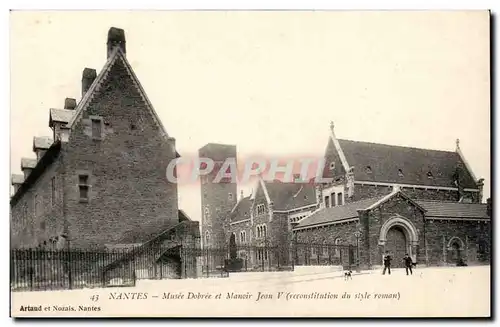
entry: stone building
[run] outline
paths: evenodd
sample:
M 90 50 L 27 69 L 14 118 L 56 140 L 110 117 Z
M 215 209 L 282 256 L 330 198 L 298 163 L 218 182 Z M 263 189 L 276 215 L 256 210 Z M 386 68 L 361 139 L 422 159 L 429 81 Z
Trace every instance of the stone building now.
M 18 175 L 11 176 L 15 192 L 11 198 L 11 247 L 72 248 L 138 246 L 151 243 L 159 237 L 175 234 L 179 244 L 188 237 L 195 248 L 200 239 L 198 222 L 191 221 L 178 207 L 177 184 L 167 180 L 165 172 L 169 162 L 179 157 L 176 147 L 175 138 L 168 134 L 144 91 L 127 58 L 125 34 L 122 29 L 111 28 L 108 33 L 106 52 L 107 60 L 98 75 L 95 69 L 85 68 L 82 74 L 80 101 L 67 97 L 62 108 L 51 108 L 48 113 L 48 124 L 52 131 L 52 137 L 34 138 L 33 147 L 35 158 L 21 159 L 21 166 L 24 176 Z M 174 233 L 180 225 L 183 233 Z
M 251 196 L 241 197 L 231 210 L 215 216 L 205 216 L 205 221 L 214 224 L 220 220 L 219 237 L 224 243 L 233 233 L 238 244 L 260 247 L 293 244 L 311 244 L 293 255 L 296 264 L 306 264 L 345 263 L 341 257 L 348 244 L 352 246 L 351 258 L 359 258 L 360 265 L 366 267 L 376 267 L 381 264 L 383 253 L 389 251 L 396 258 L 395 266 L 400 265 L 402 257 L 407 253 L 420 265 L 456 264 L 461 260 L 468 263 L 488 262 L 490 257 L 491 232 L 490 215 L 486 204 L 481 203 L 484 180 L 476 178 L 465 158 L 457 140 L 456 151 L 439 151 L 337 139 L 332 122 L 325 154 L 323 177 L 331 179 L 328 183 L 284 183 L 277 181 L 267 182 L 260 179 L 255 192 Z M 254 261 L 269 260 L 265 254 L 258 253 L 250 259 Z M 203 206 L 219 205 L 210 201 L 208 193 Z M 235 183 L 232 187 L 232 193 L 237 192 Z M 222 153 L 219 160 L 225 159 Z M 231 155 L 236 153 L 235 147 Z

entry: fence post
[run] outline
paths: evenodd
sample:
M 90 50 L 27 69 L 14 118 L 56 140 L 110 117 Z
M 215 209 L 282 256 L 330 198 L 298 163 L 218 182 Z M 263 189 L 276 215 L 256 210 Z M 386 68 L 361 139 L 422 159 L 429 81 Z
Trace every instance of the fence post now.
M 69 283 L 68 287 L 71 291 L 72 287 L 72 269 L 71 252 L 68 247 L 68 249 L 65 249 L 65 251 L 67 255 L 68 276 L 68 283 Z
M 353 259 L 352 256 L 353 252 L 352 250 L 352 246 L 350 243 L 348 246 L 348 254 L 349 270 L 353 269 L 352 268 L 352 263 Z
M 31 247 L 28 251 L 28 263 L 29 261 L 28 267 L 29 285 L 31 291 L 33 291 L 33 260 L 34 262 L 33 255 Z

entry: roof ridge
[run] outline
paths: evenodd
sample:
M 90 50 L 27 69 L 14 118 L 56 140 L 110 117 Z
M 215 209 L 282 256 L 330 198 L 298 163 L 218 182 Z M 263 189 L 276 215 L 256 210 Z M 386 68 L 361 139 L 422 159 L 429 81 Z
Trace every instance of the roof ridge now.
M 346 139 L 337 139 L 340 141 L 345 141 L 349 142 L 360 143 L 378 145 L 401 148 L 408 149 L 419 150 L 432 151 L 450 153 L 456 153 L 456 151 L 448 150 L 442 150 L 436 149 L 424 148 L 412 146 L 397 145 L 384 143 L 370 142 L 366 141 L 362 141 Z

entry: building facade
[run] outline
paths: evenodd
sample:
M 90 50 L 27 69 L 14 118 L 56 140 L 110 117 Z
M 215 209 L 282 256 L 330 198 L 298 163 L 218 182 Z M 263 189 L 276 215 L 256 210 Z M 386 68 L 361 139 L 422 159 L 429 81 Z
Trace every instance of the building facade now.
M 34 138 L 33 148 L 36 158 L 22 159 L 21 166 L 24 176 L 16 175 L 11 178 L 15 193 L 11 198 L 11 247 L 67 248 L 108 247 L 123 245 L 140 245 L 149 241 L 182 223 L 191 227 L 188 234 L 199 240 L 199 226 L 179 211 L 177 184 L 167 180 L 165 173 L 169 162 L 179 157 L 174 138 L 167 133 L 127 59 L 125 34 L 122 29 L 111 28 L 108 33 L 106 51 L 108 59 L 98 75 L 95 69 L 85 68 L 82 73 L 81 96 L 79 101 L 69 98 L 64 101 L 64 107 L 60 109 L 54 108 L 49 110 L 49 126 L 52 131 L 52 137 Z
M 487 204 L 482 203 L 484 179 L 476 179 L 461 150 L 457 139 L 456 151 L 439 151 L 337 139 L 332 122 L 330 129 L 330 134 L 325 152 L 323 177 L 330 180 L 326 183 L 288 183 L 260 180 L 253 195 L 240 198 L 229 214 L 207 218 L 210 222 L 219 219 L 224 221 L 219 237 L 222 243 L 233 235 L 242 249 L 247 245 L 266 248 L 276 246 L 292 248 L 292 244 L 311 244 L 307 247 L 301 246 L 290 258 L 296 264 L 321 264 L 336 262 L 344 264 L 342 257 L 343 253 L 357 260 L 348 263 L 370 268 L 381 266 L 383 254 L 389 251 L 395 258 L 395 266 L 401 265 L 403 256 L 407 253 L 420 265 L 436 265 L 466 263 L 471 264 L 489 262 L 491 247 L 491 214 Z M 250 263 L 259 265 L 261 261 L 271 260 L 267 254 L 251 254 Z M 344 253 L 349 245 L 356 249 L 353 253 Z

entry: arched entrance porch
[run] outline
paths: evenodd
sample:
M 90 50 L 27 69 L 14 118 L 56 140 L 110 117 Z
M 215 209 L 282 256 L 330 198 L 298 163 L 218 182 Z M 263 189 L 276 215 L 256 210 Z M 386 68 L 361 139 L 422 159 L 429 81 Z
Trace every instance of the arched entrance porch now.
M 392 267 L 403 267 L 404 265 L 402 261 L 403 257 L 407 252 L 414 262 L 416 262 L 417 249 L 418 243 L 418 233 L 416 227 L 411 221 L 404 217 L 399 215 L 395 215 L 387 220 L 382 226 L 380 232 L 379 244 L 382 256 L 382 258 L 387 250 L 393 256 Z

